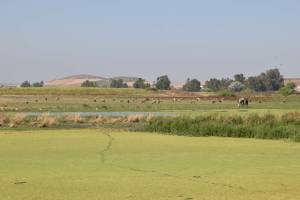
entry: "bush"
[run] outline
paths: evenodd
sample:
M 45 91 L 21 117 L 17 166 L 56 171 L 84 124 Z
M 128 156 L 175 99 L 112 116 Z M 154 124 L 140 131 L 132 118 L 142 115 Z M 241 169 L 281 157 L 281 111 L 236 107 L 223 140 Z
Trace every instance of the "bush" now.
M 236 96 L 233 92 L 225 90 L 226 91 L 221 91 L 219 94 L 219 96 L 226 97 L 236 97 Z
M 24 114 L 17 114 L 11 118 L 10 119 L 9 127 L 13 128 L 23 124 L 26 123 L 27 116 Z
M 8 123 L 9 121 L 9 120 L 6 116 L 0 115 L 0 126 L 2 126 Z
M 296 91 L 294 87 L 291 87 L 287 85 L 288 86 L 285 86 L 279 89 L 281 90 L 279 90 L 280 94 L 282 94 L 284 96 L 288 96 L 296 93 Z
M 300 130 L 297 117 L 299 114 L 288 114 L 279 118 L 269 113 L 261 116 L 255 114 L 251 114 L 246 116 L 236 115 L 224 116 L 226 115 L 211 115 L 199 116 L 195 118 L 187 117 L 155 117 L 146 122 L 144 129 L 147 131 L 159 132 L 171 134 L 191 136 L 211 136 L 234 137 L 260 138 L 267 139 L 294 138 L 300 137 L 297 134 Z
M 41 127 L 39 128 L 44 128 L 53 126 L 57 124 L 57 119 L 53 117 L 51 117 L 47 112 L 46 114 L 42 114 L 42 115 L 37 117 L 36 120 L 31 124 L 34 126 Z

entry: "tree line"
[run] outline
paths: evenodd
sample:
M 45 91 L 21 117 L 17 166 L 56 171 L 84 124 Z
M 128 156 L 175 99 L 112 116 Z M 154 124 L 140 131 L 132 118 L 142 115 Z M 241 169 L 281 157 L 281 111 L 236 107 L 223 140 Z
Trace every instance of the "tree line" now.
M 211 78 L 202 85 L 198 79 L 192 79 L 188 78 L 182 88 L 183 91 L 192 92 L 208 91 L 215 92 L 224 90 L 228 90 L 234 92 L 239 92 L 247 89 L 258 92 L 271 91 L 275 91 L 280 90 L 282 94 L 287 95 L 291 94 L 295 92 L 296 85 L 294 83 L 290 83 L 284 86 L 284 77 L 277 68 L 273 68 L 275 69 L 270 69 L 256 76 L 251 76 L 247 77 L 242 73 L 236 74 L 231 78 Z M 145 79 L 141 78 L 136 79 L 132 86 L 134 88 L 148 89 L 167 90 L 171 90 L 171 81 L 167 75 L 162 75 L 157 78 L 154 84 L 148 83 Z M 129 88 L 128 84 L 122 79 L 111 79 L 109 83 L 108 87 L 113 88 Z M 32 84 L 28 81 L 25 81 L 19 86 L 24 87 L 44 87 L 44 81 L 36 82 Z M 81 85 L 81 87 L 99 87 L 96 81 L 85 80 Z
M 44 82 L 43 81 L 31 83 L 27 80 L 23 82 L 22 82 L 20 86 L 21 87 L 25 87 L 23 88 L 30 87 L 44 87 Z
M 204 83 L 202 86 L 201 83 L 198 79 L 192 79 L 188 78 L 182 88 L 183 91 L 192 92 L 208 91 L 215 92 L 224 90 L 228 90 L 234 92 L 239 92 L 247 89 L 258 92 L 271 91 L 276 91 L 281 89 L 282 93 L 287 94 L 292 94 L 296 86 L 296 85 L 292 83 L 284 86 L 284 77 L 277 68 L 273 68 L 275 69 L 270 69 L 256 76 L 251 76 L 247 77 L 242 73 L 236 74 L 231 78 L 220 78 L 222 79 L 215 78 L 211 78 Z M 171 90 L 171 81 L 167 75 L 162 75 L 157 78 L 154 84 L 147 83 L 144 79 L 138 78 L 133 84 L 133 88 L 140 88 L 144 89 L 151 88 L 159 90 Z M 109 87 L 114 88 L 126 88 L 129 86 L 121 79 L 116 80 L 111 80 Z M 87 81 L 82 84 L 83 87 L 96 87 L 96 83 L 89 81 Z

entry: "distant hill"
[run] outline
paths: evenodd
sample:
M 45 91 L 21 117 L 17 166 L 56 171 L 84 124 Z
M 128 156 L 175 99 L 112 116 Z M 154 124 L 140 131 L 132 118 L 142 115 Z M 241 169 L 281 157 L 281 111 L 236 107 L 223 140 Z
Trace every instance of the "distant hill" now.
M 98 76 L 82 74 L 79 74 L 81 75 L 76 75 L 65 77 L 60 79 L 50 80 L 52 81 L 47 81 L 45 85 L 48 86 L 59 87 L 76 86 L 81 86 L 82 83 L 87 80 L 94 81 L 101 81 L 106 80 L 108 79 Z
M 67 79 L 83 79 L 87 80 L 92 79 L 106 79 L 106 78 L 98 76 L 85 74 L 81 74 L 79 75 L 75 75 L 62 78 L 62 79 L 66 80 Z
M 109 86 L 111 78 L 112 79 L 121 79 L 125 82 L 130 86 L 134 85 L 132 84 L 139 78 L 135 77 L 120 76 L 116 77 L 108 78 L 92 75 L 85 74 L 81 74 L 79 75 L 75 75 L 69 76 L 62 78 L 49 81 L 47 81 L 45 85 L 47 86 L 58 87 L 64 87 L 73 86 L 71 87 L 81 86 L 82 83 L 87 80 L 91 81 L 95 81 L 101 87 L 105 87 Z

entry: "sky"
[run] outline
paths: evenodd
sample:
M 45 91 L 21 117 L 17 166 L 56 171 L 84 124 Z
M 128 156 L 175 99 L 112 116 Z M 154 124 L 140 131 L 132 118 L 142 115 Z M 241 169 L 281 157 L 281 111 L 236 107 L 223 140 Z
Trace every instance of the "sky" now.
M 90 74 L 108 77 L 122 75 L 143 77 L 153 81 L 157 76 L 167 74 L 174 81 L 183 81 L 189 78 L 196 78 L 200 80 L 206 80 L 210 78 L 232 77 L 235 73 L 243 73 L 247 76 L 259 74 L 269 68 L 278 67 L 285 77 L 300 77 L 300 0 L 156 0 L 19 0 L 0 0 L 0 82 L 11 82 L 49 80 L 76 74 Z

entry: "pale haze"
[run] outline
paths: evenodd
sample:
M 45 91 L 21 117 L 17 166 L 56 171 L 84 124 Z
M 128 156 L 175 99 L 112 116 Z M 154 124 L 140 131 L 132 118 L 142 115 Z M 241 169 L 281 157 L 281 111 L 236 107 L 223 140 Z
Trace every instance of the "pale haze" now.
M 91 74 L 108 77 L 121 75 L 138 76 L 154 80 L 158 75 L 168 74 L 173 81 L 184 81 L 187 77 L 196 78 L 202 81 L 212 77 L 230 77 L 236 73 L 243 73 L 247 75 L 255 75 L 269 68 L 278 67 L 285 77 L 300 77 L 300 0 L 254 0 L 250 1 L 232 0 L 211 0 L 207 1 L 195 0 L 97 0 L 82 1 L 54 0 L 0 0 L 0 82 L 19 82 L 27 79 L 33 81 L 54 79 L 76 74 Z

